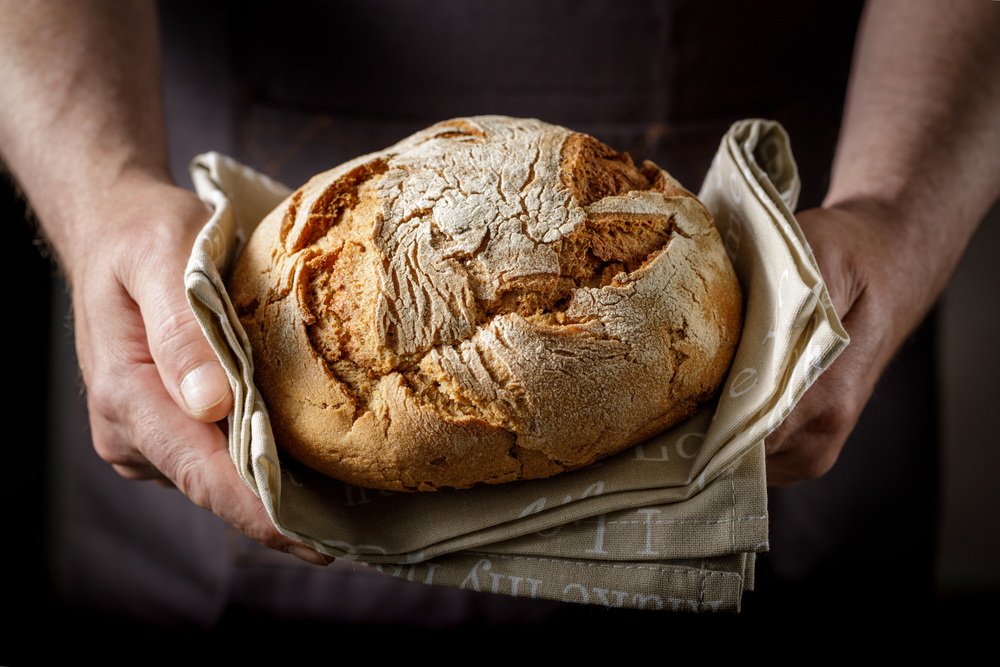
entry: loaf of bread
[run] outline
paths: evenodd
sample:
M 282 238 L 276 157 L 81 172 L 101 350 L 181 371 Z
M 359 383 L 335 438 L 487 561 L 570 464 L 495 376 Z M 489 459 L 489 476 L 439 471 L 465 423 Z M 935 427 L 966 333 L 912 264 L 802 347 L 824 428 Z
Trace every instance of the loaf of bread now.
M 265 219 L 245 247 L 231 279 L 230 295 L 252 346 L 255 382 L 265 399 L 277 444 L 295 459 L 334 478 L 372 488 L 420 491 L 546 477 L 593 463 L 652 436 L 692 414 L 723 381 L 741 333 L 741 291 L 709 213 L 697 199 L 650 161 L 641 167 L 591 137 L 535 120 L 489 116 L 441 122 L 383 151 L 354 160 L 311 179 Z

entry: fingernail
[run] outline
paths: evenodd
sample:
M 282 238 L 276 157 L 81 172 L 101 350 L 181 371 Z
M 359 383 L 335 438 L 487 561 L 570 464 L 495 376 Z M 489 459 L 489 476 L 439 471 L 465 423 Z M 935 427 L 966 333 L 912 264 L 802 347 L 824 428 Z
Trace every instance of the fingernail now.
M 291 545 L 287 550 L 290 554 L 302 560 L 311 564 L 323 567 L 327 566 L 334 558 L 326 556 L 311 548 L 300 545 Z
M 187 409 L 194 414 L 203 413 L 221 403 L 226 397 L 230 389 L 228 378 L 221 364 L 217 361 L 210 361 L 190 371 L 183 379 L 180 385 L 180 390 Z

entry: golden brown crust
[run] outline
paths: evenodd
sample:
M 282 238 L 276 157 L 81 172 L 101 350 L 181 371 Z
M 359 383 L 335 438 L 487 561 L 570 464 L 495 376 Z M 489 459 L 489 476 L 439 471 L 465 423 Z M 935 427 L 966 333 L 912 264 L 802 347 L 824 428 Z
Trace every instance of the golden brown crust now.
M 691 194 L 649 161 L 641 169 L 593 138 L 533 120 L 481 117 L 442 122 L 384 151 L 358 159 L 315 177 L 261 223 L 240 259 L 231 281 L 231 296 L 254 349 L 255 380 L 267 403 L 277 442 L 296 459 L 333 477 L 377 489 L 422 490 L 543 477 L 589 464 L 651 436 L 693 413 L 723 380 L 738 341 L 743 307 L 739 287 L 708 212 Z

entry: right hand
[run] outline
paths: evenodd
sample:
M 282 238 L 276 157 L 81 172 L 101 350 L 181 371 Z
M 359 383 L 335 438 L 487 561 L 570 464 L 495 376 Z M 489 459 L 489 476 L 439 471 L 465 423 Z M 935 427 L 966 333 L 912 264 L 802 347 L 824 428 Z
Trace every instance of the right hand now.
M 229 455 L 227 437 L 216 423 L 230 413 L 233 399 L 226 374 L 197 323 L 185 297 L 184 270 L 196 237 L 211 212 L 193 193 L 139 174 L 121 179 L 100 198 L 101 205 L 82 214 L 74 228 L 89 230 L 68 249 L 61 248 L 71 283 L 77 354 L 86 387 L 93 444 L 98 454 L 122 476 L 134 480 L 156 480 L 174 485 L 199 506 L 206 508 L 263 545 L 287 552 L 314 564 L 325 565 L 331 559 L 277 532 L 261 503 L 240 478 Z

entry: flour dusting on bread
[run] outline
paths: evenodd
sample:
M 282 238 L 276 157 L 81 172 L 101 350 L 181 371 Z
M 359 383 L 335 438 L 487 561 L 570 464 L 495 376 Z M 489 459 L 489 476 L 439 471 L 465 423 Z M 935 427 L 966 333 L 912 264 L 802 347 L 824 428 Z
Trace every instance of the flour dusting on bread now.
M 641 167 L 591 137 L 535 120 L 488 116 L 442 122 L 378 153 L 360 158 L 313 178 L 263 221 L 240 258 L 229 292 L 254 350 L 255 380 L 267 404 L 277 442 L 296 459 L 333 477 L 373 488 L 423 490 L 544 477 L 594 462 L 649 437 L 690 415 L 722 382 L 739 337 L 742 304 L 739 287 L 709 214 L 696 198 L 650 161 Z

